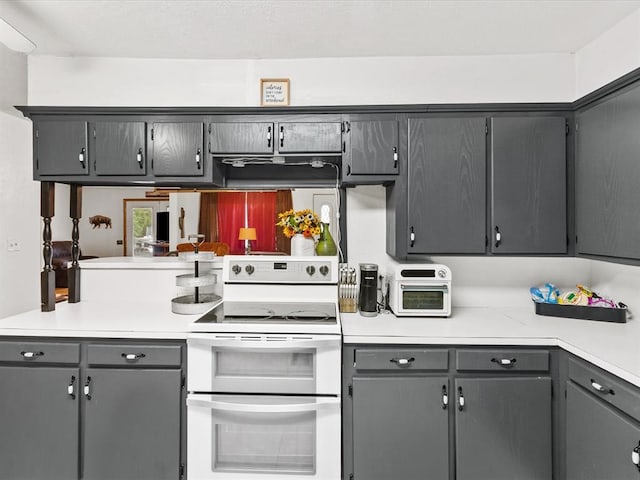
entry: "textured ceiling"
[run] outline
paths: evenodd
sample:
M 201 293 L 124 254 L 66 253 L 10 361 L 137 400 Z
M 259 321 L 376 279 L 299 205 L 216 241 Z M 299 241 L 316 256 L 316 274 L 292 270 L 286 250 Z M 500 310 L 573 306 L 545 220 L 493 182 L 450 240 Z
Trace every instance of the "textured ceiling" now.
M 362 56 L 401 56 L 572 53 L 640 7 L 640 0 L 584 1 L 580 0 L 444 1 L 400 0 L 188 0 L 180 1 L 146 0 L 0 0 L 0 16 L 36 44 L 35 55 L 233 59 L 345 57 Z

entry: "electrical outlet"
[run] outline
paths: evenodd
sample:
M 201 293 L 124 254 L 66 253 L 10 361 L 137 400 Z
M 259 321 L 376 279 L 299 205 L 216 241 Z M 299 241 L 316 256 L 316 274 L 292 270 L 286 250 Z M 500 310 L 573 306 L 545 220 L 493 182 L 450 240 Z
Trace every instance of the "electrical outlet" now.
M 7 238 L 7 251 L 11 252 L 15 252 L 20 251 L 20 244 L 18 240 L 16 239 L 9 238 L 8 240 Z

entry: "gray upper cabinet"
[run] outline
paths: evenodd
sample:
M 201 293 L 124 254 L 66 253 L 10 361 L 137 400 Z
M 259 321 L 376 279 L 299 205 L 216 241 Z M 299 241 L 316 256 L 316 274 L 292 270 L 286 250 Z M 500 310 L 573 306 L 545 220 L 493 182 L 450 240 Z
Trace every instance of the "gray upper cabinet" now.
M 301 154 L 310 153 L 333 153 L 337 155 L 342 153 L 342 124 L 339 122 L 281 122 L 277 124 L 276 147 L 279 153 Z
M 38 120 L 34 122 L 34 179 L 44 176 L 66 176 L 89 175 L 88 125 L 85 121 L 57 120 Z
M 79 430 L 79 367 L 16 366 L 0 366 L 0 474 L 1 480 L 71 480 L 79 478 L 78 464 Z M 46 359 L 46 353 L 42 358 Z
M 490 251 L 494 253 L 527 254 L 567 253 L 567 220 L 566 167 L 566 121 L 564 117 L 540 116 L 525 117 L 497 117 L 491 119 L 491 216 Z
M 640 86 L 635 86 L 577 114 L 576 119 L 577 150 L 576 161 L 576 222 L 577 238 L 577 253 L 635 259 L 640 259 L 640 223 L 638 219 L 638 206 L 640 202 L 640 134 Z
M 355 116 L 345 123 L 345 153 L 343 160 L 344 175 L 347 179 L 353 175 L 394 175 L 398 174 L 399 154 L 398 121 L 394 116 L 384 117 L 377 119 L 361 119 Z
M 566 410 L 566 446 L 567 480 L 638 480 L 640 471 L 632 461 L 632 453 L 640 444 L 640 423 L 634 421 L 619 411 L 609 406 L 594 395 L 587 392 L 569 381 L 567 385 Z
M 146 122 L 129 122 L 119 121 L 117 122 L 97 122 L 91 125 L 93 139 L 91 153 L 95 175 L 129 175 L 133 176 L 146 174 Z
M 551 404 L 551 377 L 505 377 L 501 378 L 459 378 L 455 380 L 456 419 L 455 424 L 456 464 L 456 480 L 500 479 L 507 480 L 552 480 L 552 427 Z
M 181 374 L 179 369 L 172 370 L 156 369 L 89 368 L 86 372 L 90 395 L 84 395 L 85 406 L 83 480 L 139 479 L 144 480 L 174 480 L 179 478 L 180 446 Z
M 448 387 L 448 377 L 403 376 L 401 372 L 397 377 L 382 376 L 353 377 L 353 478 L 370 480 L 413 479 L 429 478 L 435 480 L 449 480 L 448 410 L 443 407 L 443 393 Z
M 152 124 L 152 167 L 154 175 L 160 177 L 196 177 L 204 175 L 205 152 L 204 147 L 204 124 L 200 122 L 188 122 L 160 122 Z
M 213 154 L 251 154 L 249 155 L 273 154 L 274 150 L 275 134 L 273 122 L 227 122 L 225 123 L 211 123 L 209 126 L 209 151 Z
M 410 118 L 408 126 L 409 136 L 408 167 L 408 252 L 423 254 L 452 253 L 486 253 L 486 122 L 484 117 L 466 118 Z

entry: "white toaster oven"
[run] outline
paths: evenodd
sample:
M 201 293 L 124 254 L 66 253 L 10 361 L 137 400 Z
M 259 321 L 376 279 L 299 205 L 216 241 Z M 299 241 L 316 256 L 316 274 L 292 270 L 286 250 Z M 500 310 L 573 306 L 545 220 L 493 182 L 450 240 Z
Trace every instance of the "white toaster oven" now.
M 427 316 L 448 317 L 451 313 L 451 271 L 447 266 L 438 264 L 400 264 L 395 266 L 390 284 L 389 297 L 389 306 L 396 316 Z

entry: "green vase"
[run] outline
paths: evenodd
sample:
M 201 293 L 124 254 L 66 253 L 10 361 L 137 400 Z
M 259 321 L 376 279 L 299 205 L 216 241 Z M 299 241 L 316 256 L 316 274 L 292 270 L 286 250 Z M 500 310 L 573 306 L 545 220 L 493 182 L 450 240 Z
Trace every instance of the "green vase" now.
M 329 224 L 322 222 L 320 226 L 321 231 L 319 240 L 316 246 L 316 255 L 321 256 L 333 256 L 337 255 L 337 247 L 330 233 Z

